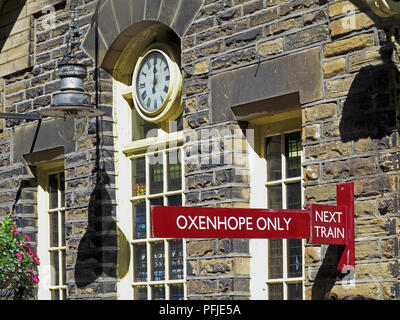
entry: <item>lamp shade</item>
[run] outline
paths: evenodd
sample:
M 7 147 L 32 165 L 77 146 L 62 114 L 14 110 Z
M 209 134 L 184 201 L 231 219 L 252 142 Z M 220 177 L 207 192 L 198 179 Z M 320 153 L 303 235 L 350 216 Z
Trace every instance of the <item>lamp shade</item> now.
M 86 66 L 82 64 L 72 63 L 66 63 L 58 65 L 58 74 L 61 80 L 60 83 L 60 91 L 53 95 L 53 104 L 48 108 L 39 111 L 38 113 L 43 116 L 70 118 L 93 117 L 105 115 L 103 111 L 97 110 L 94 106 L 90 104 L 90 96 L 84 92 L 84 85 L 83 80 L 86 76 Z

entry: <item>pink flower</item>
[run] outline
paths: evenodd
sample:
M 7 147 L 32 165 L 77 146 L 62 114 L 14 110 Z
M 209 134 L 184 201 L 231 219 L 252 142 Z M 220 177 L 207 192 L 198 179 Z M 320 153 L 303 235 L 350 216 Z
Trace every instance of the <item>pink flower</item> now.
M 27 235 L 25 235 L 25 237 L 27 241 L 31 241 L 30 237 Z
M 14 254 L 18 257 L 18 261 L 21 262 L 23 258 L 22 259 L 23 253 L 16 253 L 18 254 Z
M 39 281 L 39 280 L 37 276 L 35 275 L 33 270 L 27 270 L 27 272 L 31 274 L 31 276 L 32 280 L 36 282 L 37 284 Z
M 40 265 L 40 261 L 38 259 L 34 258 L 33 257 L 34 262 L 38 265 Z
M 11 226 L 12 231 L 17 234 L 21 233 L 16 229 L 17 228 L 12 227 Z
M 31 277 L 37 284 L 39 281 L 38 277 L 32 274 Z

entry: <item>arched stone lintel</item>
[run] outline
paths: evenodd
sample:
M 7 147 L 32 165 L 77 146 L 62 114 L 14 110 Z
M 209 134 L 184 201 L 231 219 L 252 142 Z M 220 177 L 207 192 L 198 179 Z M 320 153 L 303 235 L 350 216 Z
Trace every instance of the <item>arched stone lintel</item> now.
M 143 27 L 147 23 L 151 24 L 158 23 L 164 24 L 172 30 L 181 38 L 182 38 L 189 27 L 198 11 L 203 3 L 203 0 L 154 0 L 150 1 L 142 0 L 100 0 L 97 6 L 96 12 L 91 26 L 83 42 L 82 47 L 89 56 L 95 59 L 97 54 L 97 65 L 102 67 L 108 71 L 111 71 L 129 37 L 135 29 L 134 25 L 139 24 Z

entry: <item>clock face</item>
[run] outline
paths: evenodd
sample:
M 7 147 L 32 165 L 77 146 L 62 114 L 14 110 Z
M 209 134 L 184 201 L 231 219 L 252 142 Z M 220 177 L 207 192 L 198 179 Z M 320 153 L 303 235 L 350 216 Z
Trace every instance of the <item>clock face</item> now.
M 143 110 L 148 113 L 155 113 L 162 107 L 168 95 L 171 81 L 171 77 L 169 65 L 164 55 L 159 50 L 152 50 L 142 59 L 136 77 L 136 82 L 135 84 L 137 100 Z

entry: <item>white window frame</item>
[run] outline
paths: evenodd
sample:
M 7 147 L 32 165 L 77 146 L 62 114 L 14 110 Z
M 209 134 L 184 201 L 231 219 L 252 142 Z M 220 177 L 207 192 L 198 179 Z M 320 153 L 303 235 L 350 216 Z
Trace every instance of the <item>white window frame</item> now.
M 68 288 L 66 284 L 66 277 L 64 285 L 62 282 L 63 277 L 62 272 L 63 265 L 67 265 L 63 261 L 63 254 L 58 254 L 59 280 L 59 285 L 51 285 L 52 273 L 52 269 L 50 253 L 55 251 L 64 252 L 64 259 L 66 259 L 66 245 L 53 247 L 50 246 L 50 234 L 51 230 L 50 221 L 50 214 L 54 214 L 56 212 L 63 212 L 65 215 L 65 206 L 61 206 L 61 198 L 60 185 L 58 185 L 58 201 L 57 208 L 50 209 L 49 192 L 49 175 L 64 173 L 64 166 L 63 162 L 54 162 L 39 166 L 38 167 L 38 233 L 38 255 L 40 260 L 40 264 L 38 267 L 39 282 L 38 293 L 38 300 L 52 300 L 52 295 L 51 294 L 52 290 L 59 290 L 60 294 L 60 300 L 68 298 Z M 60 244 L 61 234 L 63 231 L 65 240 L 65 229 L 62 231 L 61 214 L 58 214 L 58 238 Z M 65 296 L 63 296 L 63 290 L 65 290 Z
M 117 200 L 117 224 L 128 240 L 130 245 L 130 260 L 128 272 L 120 278 L 117 285 L 118 298 L 125 300 L 134 300 L 134 286 L 147 286 L 147 298 L 151 300 L 151 286 L 158 285 L 164 285 L 166 289 L 165 294 L 165 299 L 169 299 L 170 295 L 169 286 L 175 284 L 183 284 L 184 298 L 186 300 L 186 241 L 182 238 L 183 252 L 183 279 L 173 280 L 168 280 L 169 272 L 168 268 L 169 254 L 168 241 L 173 240 L 168 238 L 150 238 L 150 209 L 146 202 L 146 239 L 134 239 L 133 220 L 133 202 L 140 199 L 145 199 L 147 203 L 153 198 L 163 197 L 165 205 L 167 196 L 180 194 L 182 198 L 182 206 L 185 202 L 184 188 L 184 154 L 182 148 L 184 137 L 182 131 L 168 133 L 160 128 L 156 137 L 150 137 L 132 142 L 132 108 L 124 97 L 129 96 L 132 88 L 113 79 L 113 105 L 114 131 L 116 135 L 114 140 L 116 153 L 117 190 L 116 194 Z M 150 195 L 148 185 L 146 189 L 146 195 L 134 197 L 132 195 L 132 159 L 150 155 L 155 152 L 165 152 L 163 158 L 163 166 L 167 165 L 166 152 L 178 149 L 181 154 L 182 186 L 180 190 Z M 146 250 L 147 266 L 151 265 L 150 243 L 164 241 L 165 276 L 167 280 L 159 281 L 150 281 L 151 273 L 149 267 L 147 271 L 147 281 L 139 282 L 134 282 L 134 259 L 133 244 L 146 242 Z M 146 181 L 149 182 L 149 166 L 146 164 Z M 166 177 L 167 171 L 163 169 L 164 179 L 164 191 L 167 181 Z
M 276 121 L 271 117 L 270 123 L 260 123 L 250 124 L 249 128 L 255 130 L 255 137 L 254 146 L 248 145 L 249 155 L 250 183 L 250 208 L 268 208 L 268 199 L 267 186 L 282 185 L 282 209 L 286 209 L 286 183 L 301 182 L 301 201 L 304 205 L 304 187 L 303 168 L 301 165 L 301 176 L 293 178 L 286 178 L 286 161 L 284 153 L 285 146 L 283 136 L 286 134 L 301 131 L 301 118 L 296 117 L 288 119 Z M 287 284 L 299 282 L 302 281 L 302 295 L 304 300 L 305 294 L 305 285 L 304 287 L 305 275 L 304 263 L 305 255 L 305 239 L 302 240 L 302 255 L 303 259 L 302 270 L 302 277 L 289 278 L 287 272 L 288 263 L 287 256 L 287 239 L 283 239 L 283 277 L 275 279 L 268 279 L 269 267 L 268 261 L 269 253 L 269 239 L 250 239 L 250 253 L 251 257 L 250 266 L 250 293 L 251 299 L 262 300 L 268 300 L 268 284 L 279 283 L 283 283 L 283 299 L 286 300 L 288 296 Z M 281 164 L 282 176 L 280 180 L 267 181 L 267 163 L 265 157 L 265 144 L 266 138 L 281 135 Z M 302 149 L 301 162 L 303 162 L 304 156 L 304 151 Z
M 134 245 L 140 243 L 146 243 L 147 273 L 147 281 L 132 282 L 132 287 L 146 286 L 148 299 L 152 300 L 151 286 L 158 285 L 165 285 L 166 290 L 165 295 L 166 299 L 170 299 L 170 285 L 177 284 L 183 284 L 184 298 L 186 298 L 186 286 L 185 282 L 186 268 L 185 259 L 183 262 L 183 279 L 175 280 L 168 279 L 170 274 L 169 265 L 169 241 L 174 239 L 172 238 L 152 238 L 150 234 L 151 230 L 150 229 L 151 224 L 150 215 L 150 201 L 153 199 L 163 198 L 163 205 L 168 205 L 168 196 L 181 195 L 182 199 L 182 205 L 184 205 L 184 196 L 183 192 L 184 180 L 184 166 L 181 164 L 182 189 L 163 192 L 150 195 L 149 184 L 146 184 L 146 195 L 132 196 L 130 199 L 132 206 L 135 201 L 142 200 L 146 201 L 146 238 L 136 239 L 131 238 L 130 242 L 133 248 Z M 160 242 L 164 242 L 165 280 L 159 281 L 151 280 L 151 244 Z M 164 170 L 167 166 L 167 153 L 176 150 L 180 153 L 180 159 L 183 159 L 183 151 L 181 147 L 166 148 L 164 151 L 160 150 L 156 152 L 144 153 L 137 155 L 130 156 L 129 159 L 131 160 L 144 157 L 146 158 L 145 164 L 146 172 L 146 181 L 150 181 L 149 158 L 156 153 L 162 152 L 163 155 L 163 190 L 167 190 L 167 170 Z M 186 254 L 186 247 L 184 239 L 183 242 L 183 260 Z M 135 270 L 134 259 L 133 260 L 133 270 Z

